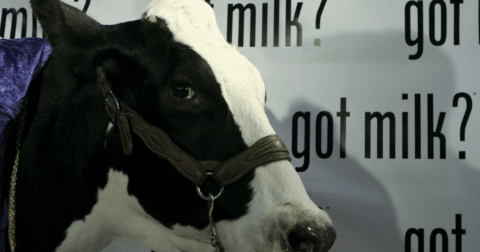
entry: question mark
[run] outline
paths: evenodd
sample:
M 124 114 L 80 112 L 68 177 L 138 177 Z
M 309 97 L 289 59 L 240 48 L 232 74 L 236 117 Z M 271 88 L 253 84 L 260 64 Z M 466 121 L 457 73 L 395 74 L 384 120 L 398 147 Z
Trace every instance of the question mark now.
M 325 7 L 327 0 L 322 0 L 316 15 L 316 29 L 320 29 L 320 23 L 321 17 L 323 13 L 323 11 Z M 317 37 L 314 41 L 314 45 L 316 46 L 320 46 L 321 44 L 321 40 L 318 38 Z
M 458 105 L 458 100 L 461 98 L 465 99 L 466 103 L 466 108 L 464 116 L 461 124 L 460 131 L 460 141 L 465 141 L 465 131 L 466 127 L 470 114 L 472 110 L 472 100 L 469 94 L 465 93 L 461 92 L 463 93 L 458 93 L 454 96 L 453 101 L 453 107 L 457 107 Z M 466 155 L 465 151 L 460 151 L 459 154 L 459 159 L 465 159 Z
M 86 0 L 86 2 L 82 11 L 82 12 L 86 13 L 88 9 L 90 4 L 90 0 Z M 78 0 L 74 0 L 74 2 L 78 2 Z

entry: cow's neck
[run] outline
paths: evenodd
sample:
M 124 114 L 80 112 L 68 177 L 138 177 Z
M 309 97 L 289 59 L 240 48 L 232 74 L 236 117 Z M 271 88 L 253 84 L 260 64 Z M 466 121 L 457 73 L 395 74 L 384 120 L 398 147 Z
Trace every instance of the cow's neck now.
M 107 246 L 116 239 L 125 238 L 136 241 L 149 247 L 158 252 L 165 251 L 184 251 L 194 247 L 196 251 L 211 251 L 212 247 L 208 242 L 208 232 L 205 230 L 198 230 L 190 227 L 186 227 L 175 225 L 172 230 L 163 226 L 146 213 L 140 205 L 136 197 L 129 195 L 127 191 L 128 181 L 129 177 L 120 171 L 110 169 L 106 186 L 98 191 L 98 200 L 91 212 L 82 220 L 77 220 L 70 225 L 66 232 L 66 238 L 57 249 L 57 251 L 99 251 Z M 197 241 L 200 238 L 202 242 Z

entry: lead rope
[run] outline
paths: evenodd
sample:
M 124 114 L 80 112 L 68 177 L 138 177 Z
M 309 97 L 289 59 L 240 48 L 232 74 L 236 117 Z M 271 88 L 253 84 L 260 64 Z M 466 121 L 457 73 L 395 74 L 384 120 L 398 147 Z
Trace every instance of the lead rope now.
M 216 248 L 216 252 L 224 252 L 224 250 L 219 240 L 215 224 L 213 218 L 214 198 L 212 194 L 210 192 L 208 202 L 208 212 L 210 225 L 211 237 L 211 244 Z
M 223 248 L 218 236 L 217 230 L 214 222 L 213 217 L 214 201 L 220 196 L 221 196 L 224 190 L 224 187 L 221 188 L 219 192 L 216 196 L 214 196 L 210 193 L 209 192 L 209 197 L 204 196 L 199 186 L 196 187 L 197 193 L 200 197 L 208 202 L 207 208 L 208 212 L 209 221 L 211 237 L 210 239 L 212 246 L 216 248 L 216 252 L 224 252 L 224 248 Z M 211 172 L 206 173 L 211 176 Z

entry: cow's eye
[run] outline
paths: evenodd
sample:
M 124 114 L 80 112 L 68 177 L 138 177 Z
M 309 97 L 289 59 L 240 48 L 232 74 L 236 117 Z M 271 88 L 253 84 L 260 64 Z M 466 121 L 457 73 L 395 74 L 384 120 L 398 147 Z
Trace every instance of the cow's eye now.
M 186 83 L 182 82 L 173 86 L 170 90 L 172 96 L 177 99 L 182 100 L 191 100 L 193 97 L 195 93 L 194 93 L 193 89 L 189 83 Z

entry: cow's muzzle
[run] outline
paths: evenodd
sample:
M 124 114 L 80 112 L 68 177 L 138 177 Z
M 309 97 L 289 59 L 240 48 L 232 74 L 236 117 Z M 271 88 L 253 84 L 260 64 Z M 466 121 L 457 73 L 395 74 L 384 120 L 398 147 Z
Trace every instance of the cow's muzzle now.
M 287 252 L 326 252 L 332 247 L 334 242 L 336 238 L 336 233 L 333 227 L 329 225 L 324 229 L 316 228 L 308 224 L 298 225 L 287 235 L 288 247 Z

